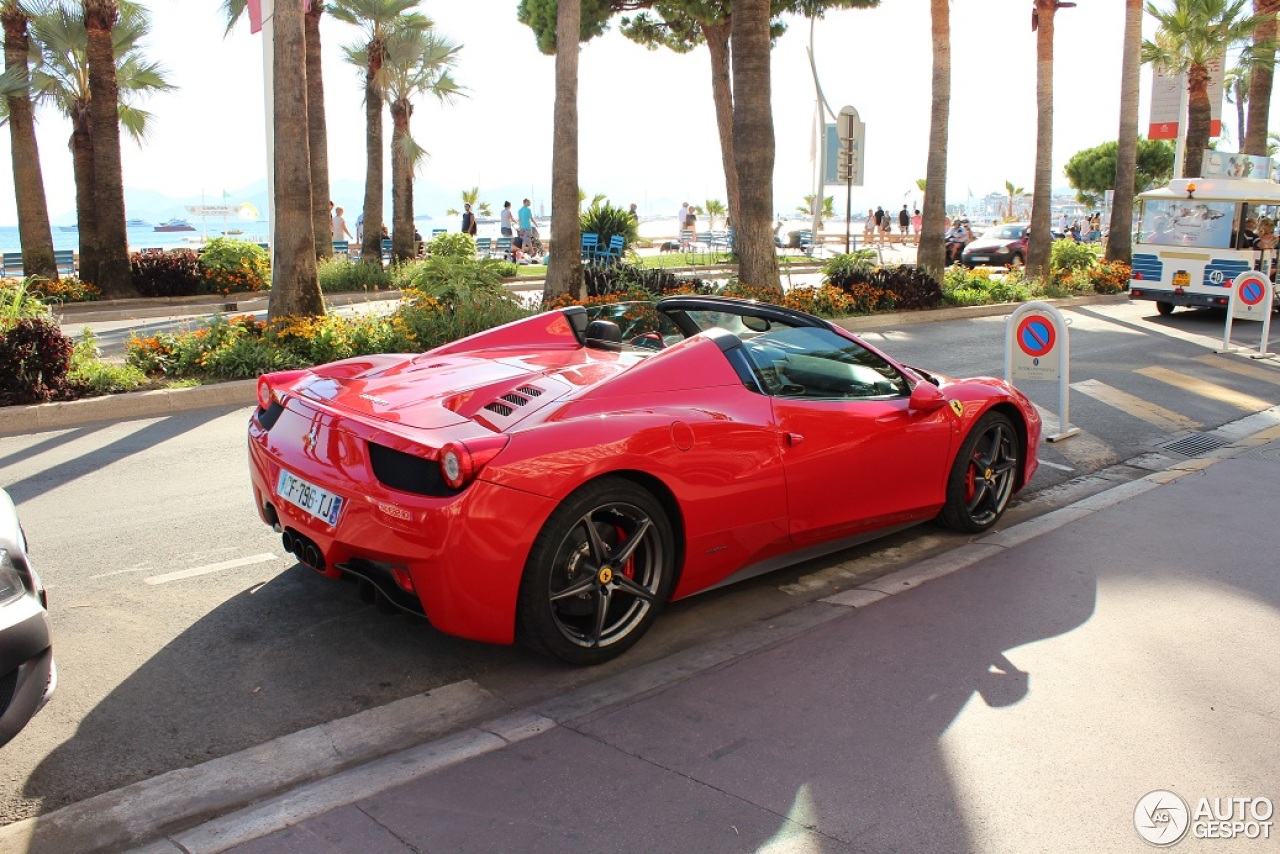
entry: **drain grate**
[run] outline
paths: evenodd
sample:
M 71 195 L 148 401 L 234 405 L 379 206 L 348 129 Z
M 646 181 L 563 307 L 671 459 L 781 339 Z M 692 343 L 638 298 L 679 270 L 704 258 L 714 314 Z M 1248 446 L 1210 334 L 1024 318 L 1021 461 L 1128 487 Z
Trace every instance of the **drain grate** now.
M 1189 435 L 1161 445 L 1161 449 L 1189 457 L 1194 457 L 1225 446 L 1227 442 L 1211 435 L 1202 433 L 1193 433 Z

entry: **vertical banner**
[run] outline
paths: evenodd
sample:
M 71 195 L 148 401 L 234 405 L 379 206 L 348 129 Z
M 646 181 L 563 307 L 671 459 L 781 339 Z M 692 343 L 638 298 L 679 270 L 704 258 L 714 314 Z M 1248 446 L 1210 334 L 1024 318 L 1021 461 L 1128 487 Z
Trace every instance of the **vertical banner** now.
M 1148 139 L 1177 140 L 1180 126 L 1185 117 L 1178 114 L 1182 90 L 1187 86 L 1185 74 L 1172 75 L 1153 65 L 1149 120 Z M 1221 135 L 1221 115 L 1225 78 L 1224 58 L 1220 56 L 1209 64 L 1210 77 L 1208 91 L 1211 112 L 1210 135 L 1214 139 Z

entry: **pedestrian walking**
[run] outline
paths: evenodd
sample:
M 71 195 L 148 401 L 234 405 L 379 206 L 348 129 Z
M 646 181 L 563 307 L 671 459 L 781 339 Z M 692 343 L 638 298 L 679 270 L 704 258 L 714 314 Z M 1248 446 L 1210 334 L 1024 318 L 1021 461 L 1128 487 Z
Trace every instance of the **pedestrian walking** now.
M 518 212 L 518 221 L 520 244 L 524 251 L 528 252 L 530 248 L 534 226 L 534 219 L 532 213 L 530 200 L 525 198 Z
M 908 234 L 910 229 L 910 214 L 905 203 L 898 215 L 900 234 L 904 236 Z
M 477 233 L 478 228 L 476 218 L 472 212 L 470 204 L 464 204 L 464 211 L 462 215 L 462 225 L 461 227 L 462 233 L 470 235 L 474 237 Z
M 512 237 L 514 233 L 515 218 L 511 210 L 511 201 L 504 201 L 502 210 L 500 216 L 500 232 L 503 237 Z

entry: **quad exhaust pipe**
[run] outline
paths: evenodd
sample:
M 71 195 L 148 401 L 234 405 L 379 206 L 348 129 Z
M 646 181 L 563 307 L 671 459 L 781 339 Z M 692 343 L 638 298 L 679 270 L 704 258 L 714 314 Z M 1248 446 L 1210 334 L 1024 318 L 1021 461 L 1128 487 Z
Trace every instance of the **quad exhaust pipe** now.
M 285 529 L 282 535 L 282 543 L 285 550 L 295 556 L 298 561 L 311 568 L 322 572 L 326 569 L 324 557 L 317 544 L 303 535 L 291 529 Z

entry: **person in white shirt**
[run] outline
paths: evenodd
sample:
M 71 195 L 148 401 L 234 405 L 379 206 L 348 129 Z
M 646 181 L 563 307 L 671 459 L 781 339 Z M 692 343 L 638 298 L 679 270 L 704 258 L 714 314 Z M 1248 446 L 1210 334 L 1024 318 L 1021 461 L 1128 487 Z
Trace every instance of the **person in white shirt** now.
M 342 207 L 335 207 L 332 223 L 332 239 L 335 241 L 350 240 L 352 236 L 346 224 L 343 216 L 344 210 Z
M 514 216 L 511 210 L 511 202 L 505 201 L 500 216 L 500 232 L 502 236 L 509 237 L 514 236 Z

